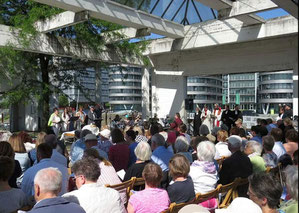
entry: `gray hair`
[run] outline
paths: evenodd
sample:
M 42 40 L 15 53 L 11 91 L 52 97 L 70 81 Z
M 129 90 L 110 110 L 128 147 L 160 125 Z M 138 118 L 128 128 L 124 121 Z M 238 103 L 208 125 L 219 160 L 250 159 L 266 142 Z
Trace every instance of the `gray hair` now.
M 250 147 L 253 151 L 253 153 L 255 153 L 259 155 L 260 157 L 263 150 L 263 147 L 262 146 L 259 142 L 251 140 L 252 141 L 248 141 L 246 145 L 246 147 Z
M 179 136 L 178 138 L 177 136 L 174 146 L 176 151 L 179 152 L 187 152 L 189 148 L 189 144 L 187 138 L 183 136 Z
M 60 192 L 62 184 L 62 174 L 58 169 L 53 167 L 49 167 L 41 170 L 36 173 L 34 180 L 34 184 L 38 185 L 43 192 L 53 192 L 58 194 Z
M 151 142 L 156 144 L 158 146 L 164 146 L 165 144 L 165 140 L 163 136 L 161 134 L 157 133 L 153 135 L 151 139 Z
M 288 191 L 288 192 L 293 199 L 297 201 L 298 201 L 298 168 L 297 166 L 289 165 L 289 167 L 288 165 L 284 171 L 285 176 L 286 174 L 286 183 Z
M 199 129 L 200 136 L 201 135 L 205 136 L 209 134 L 210 134 L 210 132 L 207 125 L 203 124 L 202 124 Z
M 203 161 L 207 161 L 212 162 L 214 159 L 216 150 L 215 146 L 212 142 L 208 141 L 202 141 L 204 142 L 200 142 L 197 147 L 197 154 L 198 160 Z
M 151 159 L 152 152 L 151 149 L 150 145 L 146 142 L 139 142 L 137 146 L 134 151 L 135 154 L 138 160 L 145 161 L 147 161 Z

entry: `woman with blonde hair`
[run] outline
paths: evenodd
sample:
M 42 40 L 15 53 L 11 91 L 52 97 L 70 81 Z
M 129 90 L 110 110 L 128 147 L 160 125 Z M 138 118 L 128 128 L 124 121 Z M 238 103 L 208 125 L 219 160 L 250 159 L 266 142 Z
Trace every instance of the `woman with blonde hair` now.
M 45 136 L 48 135 L 44 132 L 39 132 L 37 136 L 37 138 L 35 142 L 35 149 L 31 150 L 29 153 L 29 157 L 31 161 L 32 165 L 37 159 L 36 154 L 37 146 L 45 142 Z
M 24 172 L 31 166 L 30 159 L 27 152 L 26 151 L 25 146 L 21 139 L 21 137 L 16 134 L 14 134 L 9 138 L 9 142 L 13 149 L 15 153 L 15 155 L 14 159 L 19 161 L 22 170 L 22 174 L 17 180 L 17 184 L 19 187 L 22 181 Z

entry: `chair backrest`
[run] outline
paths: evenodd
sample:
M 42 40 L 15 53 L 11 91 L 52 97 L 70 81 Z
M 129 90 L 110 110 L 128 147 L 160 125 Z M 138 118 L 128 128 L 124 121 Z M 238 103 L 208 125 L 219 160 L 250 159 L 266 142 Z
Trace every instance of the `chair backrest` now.
M 145 185 L 145 181 L 144 178 L 140 177 L 142 178 L 136 178 L 134 184 L 134 188 L 136 186 L 140 186 Z
M 124 192 L 126 193 L 127 201 L 128 201 L 129 196 L 131 189 L 132 189 L 136 179 L 136 177 L 132 177 L 131 179 L 122 183 L 113 185 L 106 184 L 105 186 L 108 187 L 112 188 L 116 190 L 121 193 Z
M 212 198 L 218 198 L 219 192 L 220 189 L 222 185 L 220 184 L 216 187 L 217 188 L 209 192 L 204 194 L 198 193 L 197 192 L 196 197 L 194 201 L 195 204 L 199 204 L 200 203 L 208 200 Z
M 219 172 L 221 170 L 223 161 L 228 158 L 228 156 L 225 156 L 221 157 L 221 158 L 216 160 L 219 166 Z
M 168 209 L 165 210 L 161 213 L 178 213 L 179 210 L 185 206 L 190 204 L 194 204 L 194 200 L 184 203 L 178 203 L 180 204 L 175 203 L 171 203 Z

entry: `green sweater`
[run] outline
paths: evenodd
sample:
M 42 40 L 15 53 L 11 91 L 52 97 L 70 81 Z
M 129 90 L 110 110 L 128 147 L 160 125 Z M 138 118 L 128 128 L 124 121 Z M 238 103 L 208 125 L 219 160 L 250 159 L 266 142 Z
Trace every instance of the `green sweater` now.
M 250 160 L 252 164 L 253 168 L 253 173 L 257 173 L 266 171 L 266 166 L 264 160 L 261 156 L 255 155 L 257 156 L 250 157 Z

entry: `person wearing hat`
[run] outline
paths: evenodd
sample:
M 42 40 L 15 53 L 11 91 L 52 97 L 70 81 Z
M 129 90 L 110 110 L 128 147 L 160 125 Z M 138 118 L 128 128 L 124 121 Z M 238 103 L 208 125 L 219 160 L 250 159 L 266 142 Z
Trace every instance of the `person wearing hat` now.
M 113 145 L 111 141 L 110 140 L 111 135 L 111 131 L 107 129 L 103 129 L 99 134 L 100 138 L 98 145 L 100 149 L 106 152 L 107 154 L 108 155 L 110 147 Z
M 107 153 L 102 150 L 98 147 L 98 140 L 96 136 L 97 135 L 91 134 L 87 134 L 84 139 L 86 140 L 84 140 L 86 147 L 86 149 L 92 148 L 97 150 L 100 156 L 101 156 L 106 159 L 108 159 L 108 157 Z
M 235 198 L 229 206 L 225 209 L 217 209 L 216 208 L 215 213 L 253 213 L 262 213 L 262 211 L 260 207 L 251 200 L 247 198 L 241 197 L 237 197 L 239 198 Z
M 250 160 L 245 154 L 240 151 L 242 145 L 242 141 L 241 137 L 236 135 L 233 135 L 228 138 L 228 149 L 231 151 L 232 155 L 228 158 L 223 161 L 222 168 L 219 173 L 219 179 L 218 183 L 223 185 L 228 184 L 234 181 L 236 177 L 246 178 L 251 175 L 253 171 L 252 166 Z M 244 186 L 238 188 L 239 196 L 243 197 L 244 195 L 246 198 L 247 189 L 248 185 L 244 185 Z

